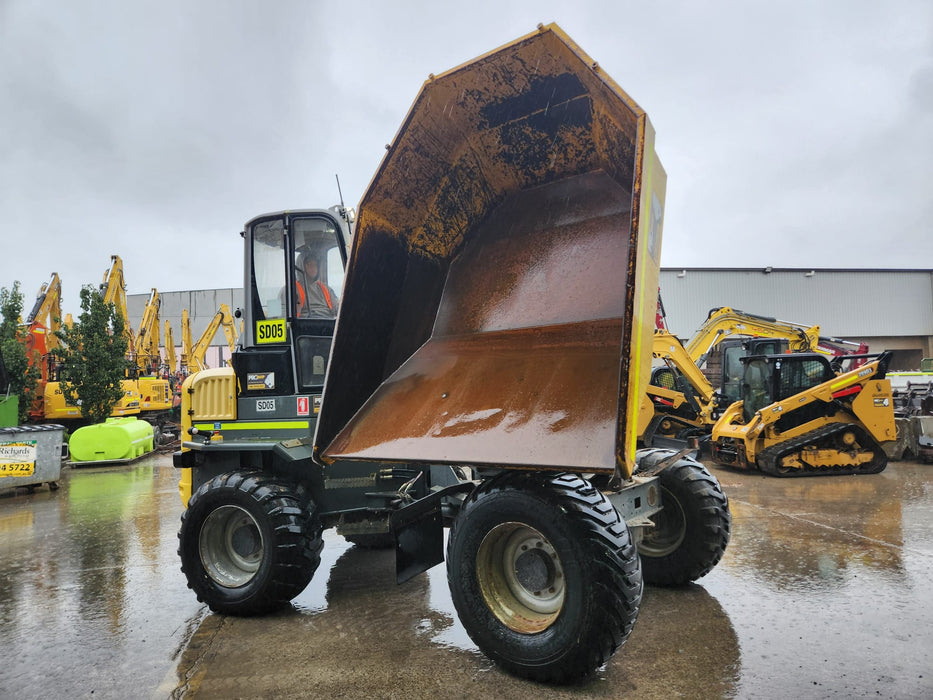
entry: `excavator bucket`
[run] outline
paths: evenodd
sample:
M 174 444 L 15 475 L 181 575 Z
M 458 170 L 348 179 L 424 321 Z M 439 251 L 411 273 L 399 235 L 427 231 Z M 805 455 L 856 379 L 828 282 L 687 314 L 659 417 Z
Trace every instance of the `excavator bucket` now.
M 666 175 L 654 152 L 654 131 L 644 111 L 556 25 L 550 25 L 425 82 L 361 201 L 315 440 L 315 454 L 326 464 L 342 459 L 457 464 L 632 474 L 639 404 L 648 383 L 655 318 Z

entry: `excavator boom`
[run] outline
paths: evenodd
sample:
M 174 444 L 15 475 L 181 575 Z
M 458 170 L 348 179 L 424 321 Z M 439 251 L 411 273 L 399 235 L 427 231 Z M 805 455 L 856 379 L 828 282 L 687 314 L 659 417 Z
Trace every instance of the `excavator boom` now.
M 818 351 L 820 327 L 800 324 L 752 314 L 726 307 L 710 310 L 707 320 L 686 346 L 686 350 L 697 366 L 702 366 L 712 348 L 724 338 L 732 335 L 771 338 L 786 338 L 790 344 L 790 350 L 794 352 Z
M 137 334 L 137 354 L 136 359 L 139 369 L 146 372 L 161 365 L 161 356 L 159 352 L 160 341 L 159 314 L 161 300 L 157 289 L 152 288 Z
M 207 351 L 214 337 L 221 326 L 223 326 L 231 353 L 236 345 L 236 338 L 232 315 L 228 306 L 222 303 L 205 330 L 191 349 L 186 354 L 186 361 L 189 373 L 200 371 L 208 368 L 205 359 Z M 183 332 L 186 331 L 190 335 L 190 325 L 186 325 L 188 321 L 187 313 L 183 313 Z
M 58 274 L 53 272 L 49 281 L 41 286 L 32 309 L 26 320 L 27 332 L 33 336 L 34 346 L 43 354 L 50 352 L 60 346 L 60 342 L 54 332 L 60 329 L 62 320 L 61 301 L 61 283 Z M 38 334 L 43 336 L 42 342 L 36 342 Z
M 166 319 L 164 326 L 165 347 L 166 355 L 165 360 L 169 373 L 174 374 L 178 369 L 178 364 L 176 355 L 172 329 L 169 321 Z
M 127 341 L 128 355 L 132 356 L 136 351 L 134 335 L 128 319 L 126 296 L 126 287 L 122 259 L 117 255 L 112 255 L 110 266 L 104 275 L 100 290 L 104 302 L 110 304 L 112 303 L 123 319 L 123 335 Z

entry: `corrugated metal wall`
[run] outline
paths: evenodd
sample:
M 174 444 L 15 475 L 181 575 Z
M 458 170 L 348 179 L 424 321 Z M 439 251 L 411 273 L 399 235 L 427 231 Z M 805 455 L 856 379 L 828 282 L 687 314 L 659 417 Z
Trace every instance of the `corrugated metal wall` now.
M 160 336 L 164 342 L 164 324 L 167 319 L 170 323 L 175 344 L 181 347 L 181 321 L 183 309 L 188 309 L 191 326 L 193 342 L 197 342 L 220 307 L 220 303 L 225 303 L 233 313 L 242 305 L 243 294 L 241 289 L 235 288 L 170 292 L 160 292 Z M 132 329 L 137 331 L 150 294 L 127 295 L 127 311 Z M 212 346 L 226 346 L 227 342 L 223 330 L 219 329 L 212 342 Z M 235 323 L 239 335 L 239 319 Z
M 809 325 L 819 324 L 823 335 L 854 339 L 884 336 L 933 336 L 933 270 L 855 270 L 757 269 L 663 268 L 660 280 L 661 292 L 670 330 L 680 337 L 691 337 L 706 318 L 710 309 L 728 306 L 746 312 Z
M 662 268 L 660 280 L 661 292 L 670 330 L 679 337 L 690 338 L 706 318 L 710 309 L 728 306 L 750 313 L 808 325 L 820 324 L 822 335 L 857 340 L 873 338 L 925 338 L 927 350 L 933 346 L 933 270 L 816 270 L 776 268 L 767 273 L 762 269 Z M 244 303 L 241 288 L 161 292 L 160 334 L 166 319 L 170 320 L 176 345 L 181 345 L 181 311 L 187 307 L 191 319 L 193 341 L 197 341 L 223 302 L 233 311 Z M 138 328 L 149 294 L 127 295 L 128 314 L 134 330 Z M 226 346 L 226 340 L 221 329 L 214 338 L 213 347 Z

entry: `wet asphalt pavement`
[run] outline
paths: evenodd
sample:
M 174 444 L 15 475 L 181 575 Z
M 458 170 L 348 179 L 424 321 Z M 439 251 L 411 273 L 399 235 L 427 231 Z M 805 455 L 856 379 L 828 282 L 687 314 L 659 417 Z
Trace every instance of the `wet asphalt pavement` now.
M 783 480 L 711 467 L 731 501 L 733 538 L 721 565 L 695 585 L 675 589 L 647 588 L 638 620 L 627 643 L 591 682 L 568 688 L 542 686 L 504 675 L 476 650 L 456 618 L 442 565 L 397 587 L 392 553 L 357 549 L 328 530 L 320 570 L 290 609 L 270 617 L 247 619 L 213 615 L 187 590 L 176 556 L 180 504 L 170 455 L 158 455 L 125 466 L 64 469 L 59 491 L 0 490 L 0 698 L 420 698 L 425 697 L 566 698 L 717 698 L 933 697 L 933 466 L 899 461 L 878 475 Z

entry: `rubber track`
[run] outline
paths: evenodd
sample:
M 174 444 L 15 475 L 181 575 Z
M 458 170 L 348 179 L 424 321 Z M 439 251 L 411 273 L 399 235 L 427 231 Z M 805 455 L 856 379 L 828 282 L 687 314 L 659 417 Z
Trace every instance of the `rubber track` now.
M 847 423 L 831 423 L 794 439 L 765 449 L 758 456 L 757 463 L 760 470 L 770 475 L 780 477 L 794 477 L 861 474 L 870 474 L 882 472 L 887 464 L 887 458 L 881 447 L 860 427 Z M 842 464 L 829 467 L 812 467 L 808 465 L 802 469 L 790 469 L 783 472 L 777 465 L 785 457 L 811 444 L 819 445 L 825 440 L 836 434 L 848 430 L 857 431 L 859 443 L 871 445 L 875 457 L 872 461 L 860 468 Z

